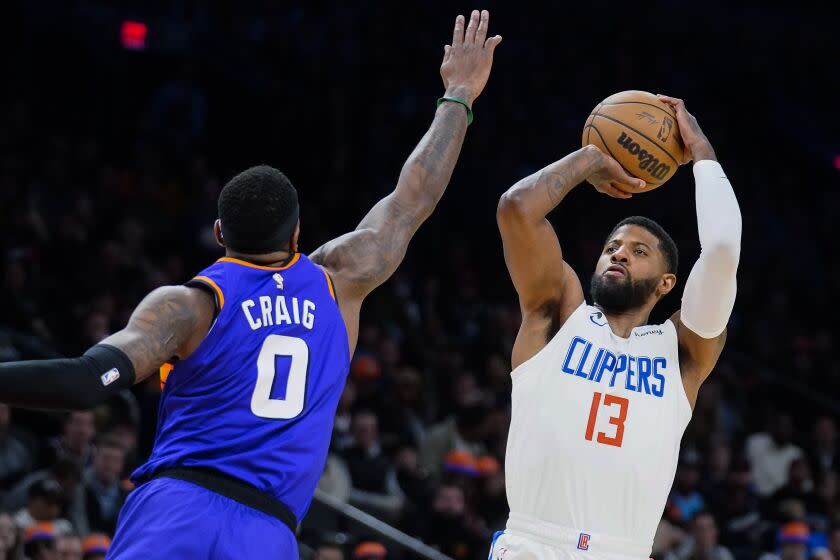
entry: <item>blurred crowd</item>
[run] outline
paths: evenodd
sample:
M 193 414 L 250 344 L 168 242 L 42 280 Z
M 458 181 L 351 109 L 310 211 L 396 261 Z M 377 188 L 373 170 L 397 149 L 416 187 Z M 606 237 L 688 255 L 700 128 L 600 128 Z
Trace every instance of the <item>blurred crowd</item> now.
M 331 450 L 319 487 L 458 559 L 484 558 L 494 531 L 503 528 L 507 512 L 503 467 L 510 401 L 509 358 L 520 315 L 504 267 L 494 221 L 495 201 L 512 182 L 575 148 L 584 117 L 599 99 L 619 89 L 654 87 L 686 98 L 714 144 L 740 199 L 745 225 L 738 298 L 723 359 L 701 391 L 654 547 L 656 560 L 840 559 L 840 445 L 837 422 L 840 369 L 830 307 L 840 263 L 831 257 L 832 221 L 840 212 L 838 174 L 818 150 L 770 118 L 753 124 L 749 142 L 731 125 L 744 107 L 714 84 L 675 76 L 652 80 L 641 63 L 624 56 L 605 61 L 598 74 L 587 61 L 563 60 L 578 80 L 572 87 L 544 71 L 567 45 L 538 49 L 511 17 L 487 93 L 476 105 L 476 117 L 449 192 L 411 247 L 404 266 L 365 304 L 357 353 L 336 415 Z M 301 192 L 304 252 L 353 227 L 372 203 L 393 187 L 400 165 L 430 120 L 439 88 L 435 69 L 450 20 L 421 14 L 435 29 L 415 29 L 419 43 L 399 41 L 402 29 L 381 29 L 371 11 L 350 11 L 337 5 L 314 19 L 301 5 L 261 22 L 229 14 L 246 38 L 220 37 L 220 45 L 235 44 L 216 59 L 121 52 L 82 42 L 55 49 L 33 41 L 2 69 L 20 82 L 0 92 L 0 361 L 77 355 L 123 325 L 141 297 L 158 285 L 182 283 L 220 255 L 211 235 L 216 198 L 225 180 L 244 166 L 268 162 L 286 171 Z M 126 477 L 150 452 L 154 434 L 160 384 L 153 379 L 94 411 L 53 414 L 0 407 L 0 559 L 64 560 L 102 557 L 131 484 Z M 555 220 L 567 259 L 587 284 L 600 244 L 614 222 L 631 213 L 649 215 L 669 229 L 683 251 L 680 277 L 686 276 L 697 253 L 690 172 L 683 170 L 663 190 L 633 199 L 633 206 L 574 192 Z M 717 78 L 729 80 L 736 95 L 766 79 L 764 63 L 746 64 L 751 49 L 773 48 L 763 37 L 777 20 L 734 19 L 746 49 L 735 53 L 710 44 L 705 55 L 719 62 Z M 320 560 L 377 559 L 393 554 L 371 534 L 348 535 L 303 523 L 303 537 Z M 665 298 L 653 320 L 664 320 L 678 305 L 678 297 Z M 753 110 L 773 114 L 775 98 L 752 99 Z M 784 155 L 785 167 L 767 165 L 770 144 Z M 525 82 L 533 108 L 515 102 Z M 394 51 L 367 48 L 396 40 Z M 663 65 L 678 55 L 655 51 Z M 792 18 L 789 31 L 806 35 Z

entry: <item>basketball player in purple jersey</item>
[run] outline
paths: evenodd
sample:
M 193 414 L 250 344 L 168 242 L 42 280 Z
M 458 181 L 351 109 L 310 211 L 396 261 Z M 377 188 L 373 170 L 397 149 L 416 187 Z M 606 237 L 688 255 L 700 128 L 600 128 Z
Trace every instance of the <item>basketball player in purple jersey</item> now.
M 132 475 L 139 487 L 130 495 L 122 511 L 109 557 L 124 559 L 172 558 L 298 558 L 295 530 L 309 506 L 327 454 L 334 414 L 357 340 L 360 307 L 367 294 L 390 277 L 404 257 L 409 241 L 443 195 L 458 157 L 472 113 L 470 106 L 486 85 L 499 36 L 487 38 L 489 13 L 473 11 L 467 23 L 461 15 L 456 19 L 452 44 L 446 46 L 441 72 L 446 89 L 431 126 L 404 165 L 394 191 L 376 204 L 355 230 L 329 242 L 307 257 L 298 251 L 299 225 L 297 192 L 283 173 L 266 166 L 251 168 L 231 179 L 220 195 L 214 233 L 227 254 L 183 286 L 158 287 L 139 304 L 126 327 L 77 358 L 0 364 L 0 401 L 20 406 L 70 409 L 95 407 L 109 396 L 160 371 L 163 388 L 155 444 L 150 459 Z

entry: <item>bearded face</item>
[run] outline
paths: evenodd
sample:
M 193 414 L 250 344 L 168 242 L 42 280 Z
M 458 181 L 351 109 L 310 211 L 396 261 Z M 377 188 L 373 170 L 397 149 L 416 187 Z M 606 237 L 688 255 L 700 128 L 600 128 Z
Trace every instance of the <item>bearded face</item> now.
M 642 306 L 655 291 L 660 279 L 659 277 L 635 279 L 626 271 L 624 276 L 617 274 L 612 274 L 608 272 L 600 274 L 596 273 L 591 277 L 590 292 L 595 303 L 607 312 L 619 313 Z

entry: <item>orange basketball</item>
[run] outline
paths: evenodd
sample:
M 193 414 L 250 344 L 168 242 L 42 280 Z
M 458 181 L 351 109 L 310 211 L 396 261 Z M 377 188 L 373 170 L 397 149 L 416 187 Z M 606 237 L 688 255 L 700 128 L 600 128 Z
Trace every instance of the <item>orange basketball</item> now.
M 642 179 L 647 183 L 646 192 L 660 186 L 673 176 L 679 166 L 684 154 L 684 146 L 680 137 L 674 109 L 649 92 L 630 90 L 612 95 L 597 105 L 588 118 L 583 130 L 582 141 L 583 145 L 593 144 L 618 161 L 629 174 Z

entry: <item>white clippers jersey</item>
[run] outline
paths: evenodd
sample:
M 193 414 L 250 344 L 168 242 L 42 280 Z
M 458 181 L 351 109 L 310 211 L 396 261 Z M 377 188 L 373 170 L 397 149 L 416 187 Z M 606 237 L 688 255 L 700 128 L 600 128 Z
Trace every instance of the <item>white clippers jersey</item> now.
M 597 550 L 599 540 L 628 544 L 627 548 L 649 551 L 674 478 L 682 435 L 690 419 L 691 408 L 682 384 L 679 365 L 677 331 L 672 321 L 635 328 L 626 340 L 615 335 L 600 310 L 583 303 L 539 353 L 513 371 L 512 418 L 506 456 L 506 478 L 511 517 L 507 527 L 512 531 L 515 519 L 561 528 Z

